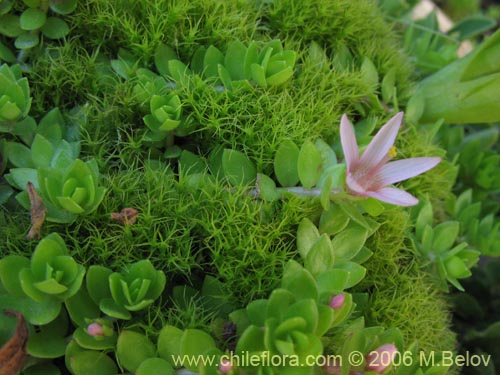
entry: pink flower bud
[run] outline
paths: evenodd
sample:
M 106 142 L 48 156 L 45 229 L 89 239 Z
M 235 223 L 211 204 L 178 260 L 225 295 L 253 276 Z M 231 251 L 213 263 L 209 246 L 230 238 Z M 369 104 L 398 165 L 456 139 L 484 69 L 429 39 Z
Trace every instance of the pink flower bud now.
M 102 325 L 96 322 L 91 324 L 87 327 L 87 331 L 90 336 L 97 337 L 104 336 L 104 332 L 103 327 Z
M 365 370 L 373 371 L 378 374 L 384 373 L 392 364 L 398 351 L 394 344 L 386 344 L 381 346 L 374 351 L 370 352 L 366 358 L 366 365 Z
M 330 307 L 334 309 L 338 309 L 342 308 L 343 305 L 345 300 L 345 294 L 341 293 L 343 294 L 335 295 L 333 296 L 329 304 Z
M 221 373 L 222 374 L 227 374 L 234 369 L 233 368 L 233 367 L 230 360 L 224 358 L 220 360 L 219 366 L 219 370 Z

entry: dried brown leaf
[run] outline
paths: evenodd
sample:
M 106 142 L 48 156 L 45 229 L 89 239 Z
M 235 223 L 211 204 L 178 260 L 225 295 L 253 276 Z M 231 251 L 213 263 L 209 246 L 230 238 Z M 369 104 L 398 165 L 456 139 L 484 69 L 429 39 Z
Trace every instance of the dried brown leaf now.
M 23 316 L 18 312 L 10 310 L 4 310 L 4 314 L 17 317 L 18 321 L 15 333 L 9 340 L 8 342 L 4 344 L 0 350 L 0 375 L 16 375 L 23 367 L 27 355 L 26 352 L 26 346 L 28 339 L 28 329 Z
M 131 208 L 123 208 L 120 213 L 112 213 L 111 215 L 111 219 L 119 221 L 123 224 L 132 224 L 136 223 L 139 212 L 137 209 Z
M 39 239 L 41 236 L 41 232 L 42 226 L 45 220 L 46 214 L 46 209 L 41 198 L 35 189 L 32 183 L 28 182 L 27 186 L 27 190 L 29 197 L 30 201 L 31 227 L 29 232 L 26 237 L 28 239 Z

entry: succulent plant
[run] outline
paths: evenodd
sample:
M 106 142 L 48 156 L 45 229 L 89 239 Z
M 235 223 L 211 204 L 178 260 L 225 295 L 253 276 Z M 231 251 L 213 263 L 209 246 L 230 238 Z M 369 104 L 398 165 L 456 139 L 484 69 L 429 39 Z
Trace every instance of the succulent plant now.
M 32 324 L 46 324 L 56 318 L 64 301 L 77 293 L 82 284 L 85 273 L 85 268 L 77 263 L 71 256 L 62 238 L 56 233 L 52 233 L 42 239 L 35 248 L 31 260 L 19 255 L 9 255 L 0 260 L 0 277 L 2 284 L 8 295 L 6 302 L 10 300 L 11 306 L 17 306 Z M 3 303 L 0 297 L 0 305 Z
M 27 79 L 22 77 L 19 65 L 15 65 L 11 67 L 5 64 L 0 66 L 0 132 L 10 132 L 16 123 L 28 115 L 31 103 L 30 91 Z
M 468 248 L 468 244 L 464 242 L 460 242 L 455 245 L 457 241 L 460 228 L 460 223 L 456 221 L 446 221 L 432 227 L 433 215 L 433 210 L 430 202 L 426 202 L 420 207 L 416 220 L 414 241 L 416 246 L 420 253 L 429 263 L 443 282 L 443 287 L 447 288 L 446 281 L 462 291 L 464 290 L 458 279 L 462 279 L 471 276 L 470 268 L 478 262 L 480 253 L 479 251 Z
M 143 118 L 145 123 L 149 130 L 147 134 L 148 140 L 155 141 L 160 141 L 164 139 L 181 124 L 181 120 L 182 108 L 180 99 L 178 95 L 171 93 L 167 95 L 152 95 L 150 102 L 150 109 L 151 113 L 147 115 Z
M 141 260 L 123 269 L 120 273 L 112 271 L 106 267 L 95 265 L 90 267 L 86 279 L 86 283 L 89 294 L 93 301 L 98 304 L 102 312 L 111 317 L 121 319 L 131 319 L 131 311 L 138 311 L 146 308 L 154 302 L 162 293 L 166 283 L 165 274 L 161 271 L 157 271 L 153 266 L 149 260 Z
M 239 337 L 235 352 L 239 353 L 248 351 L 256 354 L 268 352 L 269 356 L 278 355 L 296 359 L 298 363 L 284 363 L 279 367 L 275 368 L 275 374 L 292 374 L 300 366 L 301 374 L 312 374 L 316 370 L 304 361 L 308 356 L 317 357 L 323 353 L 323 344 L 320 338 L 333 326 L 340 323 L 337 317 L 345 318 L 352 308 L 352 300 L 350 295 L 346 294 L 341 306 L 337 303 L 334 308 L 329 305 L 337 290 L 342 288 L 342 271 L 340 271 L 337 280 L 334 273 L 324 274 L 317 281 L 308 270 L 291 260 L 286 266 L 280 288 L 274 289 L 269 298 L 253 301 L 243 310 L 238 310 L 229 315 L 236 325 Z M 253 373 L 259 373 L 258 367 L 244 366 L 244 370 Z

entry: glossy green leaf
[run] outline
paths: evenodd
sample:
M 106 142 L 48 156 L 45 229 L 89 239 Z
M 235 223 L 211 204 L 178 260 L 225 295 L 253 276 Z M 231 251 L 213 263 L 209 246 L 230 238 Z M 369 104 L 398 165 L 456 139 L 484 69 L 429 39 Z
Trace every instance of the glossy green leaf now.
M 77 352 L 74 354 L 70 355 L 69 360 L 73 375 L 116 375 L 118 372 L 118 368 L 112 359 L 103 352 L 86 350 Z
M 280 194 L 276 188 L 275 182 L 269 177 L 261 173 L 257 173 L 256 184 L 256 188 L 260 197 L 264 200 L 270 202 L 276 201 L 280 198 Z
M 158 355 L 162 358 L 166 360 L 171 364 L 174 365 L 174 361 L 173 360 L 174 356 L 179 356 L 180 350 L 181 340 L 184 332 L 178 328 L 170 325 L 165 325 L 161 330 L 158 337 Z
M 0 43 L 0 61 L 4 61 L 10 63 L 14 63 L 16 60 L 16 58 L 14 54 L 6 45 L 1 42 Z
M 86 285 L 82 285 L 79 289 L 77 293 L 65 300 L 65 305 L 72 321 L 78 326 L 82 326 L 86 325 L 86 319 L 96 319 L 100 317 L 100 312 L 98 304 L 93 301 L 90 296 L 87 290 Z
M 259 86 L 265 88 L 267 87 L 267 83 L 265 73 L 265 71 L 263 67 L 257 64 L 253 64 L 250 66 L 251 76 L 253 81 Z
M 46 20 L 46 13 L 39 9 L 35 8 L 28 8 L 21 14 L 20 19 L 20 25 L 23 30 L 29 30 L 27 31 L 35 30 L 41 28 L 45 24 Z
M 236 40 L 229 43 L 226 52 L 224 60 L 224 67 L 227 69 L 232 80 L 240 80 L 245 79 L 245 74 L 244 67 L 245 59 L 247 48 L 240 41 Z
M 349 216 L 347 215 L 345 211 L 341 209 L 338 205 L 332 204 L 328 210 L 323 211 L 320 218 L 319 227 L 319 233 L 325 233 L 329 235 L 334 235 L 338 233 L 344 229 L 348 224 L 350 220 Z
M 316 300 L 318 297 L 318 291 L 316 283 L 312 275 L 306 270 L 302 268 L 298 269 L 288 263 L 285 269 L 282 282 L 282 287 L 288 290 L 298 299 L 312 299 Z
M 30 263 L 28 259 L 22 256 L 16 255 L 10 255 L 5 257 L 0 260 L 0 276 L 1 284 L 9 294 L 18 297 L 25 297 L 19 278 L 19 274 L 22 269 L 30 267 Z
M 366 273 L 366 269 L 358 264 L 353 262 L 347 261 L 340 261 L 335 264 L 334 269 L 340 269 L 345 270 L 349 272 L 349 278 L 347 283 L 346 288 L 349 288 L 359 283 L 364 277 Z
M 379 77 L 378 72 L 375 66 L 371 60 L 367 57 L 364 57 L 362 62 L 361 69 L 361 73 L 363 77 L 363 81 L 374 88 L 378 86 L 379 81 Z
M 210 349 L 215 347 L 215 342 L 213 338 L 207 333 L 203 331 L 195 329 L 186 329 L 181 339 L 180 352 L 180 356 L 192 356 L 192 358 L 200 358 L 197 356 L 202 355 Z M 193 364 L 185 364 L 187 369 L 194 372 L 197 372 L 200 366 L 197 366 Z
M 101 300 L 112 297 L 108 287 L 109 283 L 108 278 L 112 274 L 112 270 L 100 265 L 93 265 L 88 268 L 86 279 L 86 284 L 87 290 L 94 303 L 99 304 Z
M 447 221 L 449 222 L 440 223 L 433 229 L 434 233 L 432 245 L 433 250 L 438 253 L 442 252 L 451 248 L 457 237 L 459 232 L 460 224 L 455 221 Z
M 54 154 L 54 148 L 50 142 L 45 138 L 39 134 L 37 134 L 34 139 L 33 143 L 31 146 L 31 150 L 32 158 L 33 162 L 37 168 L 41 168 L 48 167 L 51 165 L 52 158 Z
M 298 169 L 297 169 L 299 154 L 299 148 L 292 140 L 284 140 L 277 150 L 274 162 L 274 171 L 277 179 L 281 186 L 290 187 L 294 186 L 298 183 L 299 179 Z
M 297 231 L 297 248 L 299 252 L 303 259 L 306 259 L 308 253 L 312 247 L 315 242 L 321 237 L 317 228 L 308 218 L 304 218 L 299 224 Z
M 59 18 L 55 17 L 48 17 L 46 21 L 41 30 L 44 36 L 50 39 L 58 39 L 63 38 L 68 35 L 70 30 L 68 24 L 63 20 Z
M 224 175 L 233 186 L 251 184 L 255 179 L 257 175 L 256 170 L 254 165 L 246 155 L 236 150 L 224 149 L 222 157 L 222 167 Z
M 76 9 L 77 5 L 77 0 L 66 0 L 62 1 L 58 0 L 50 0 L 49 5 L 52 11 L 56 13 L 64 15 L 68 14 L 72 12 Z
M 20 22 L 19 17 L 9 14 L 5 14 L 7 15 L 0 16 L 0 33 L 10 38 L 15 38 L 24 33 L 20 26 Z
M 418 215 L 415 226 L 416 236 L 419 239 L 421 239 L 423 234 L 424 229 L 427 225 L 432 226 L 433 220 L 433 213 L 432 206 L 429 202 L 425 202 L 423 206 L 421 208 Z
M 317 276 L 316 282 L 317 280 L 318 289 L 320 294 L 328 293 L 329 295 L 336 294 L 340 293 L 347 287 L 350 275 L 348 270 L 341 269 L 335 268 L 336 269 L 331 269 Z
M 137 375 L 175 375 L 175 372 L 172 366 L 168 362 L 163 359 L 159 358 L 151 358 L 146 360 L 140 364 L 135 373 Z
M 297 170 L 300 181 L 306 189 L 312 188 L 318 181 L 320 177 L 321 173 L 322 163 L 322 158 L 320 153 L 314 144 L 310 141 L 306 141 L 300 149 L 297 162 Z
M 0 295 L 0 309 L 6 309 L 6 308 L 15 310 L 21 313 L 30 324 L 37 325 L 44 325 L 49 323 L 55 319 L 59 314 L 61 310 L 62 304 L 54 299 L 46 299 L 40 302 L 38 302 L 30 298 L 22 298 L 11 295 Z
M 6 154 L 8 155 L 8 159 L 15 167 L 30 168 L 34 167 L 31 156 L 31 152 L 29 148 L 20 143 L 14 142 L 8 142 L 6 145 Z
M 117 342 L 117 337 L 116 333 L 112 336 L 106 337 L 102 337 L 97 339 L 87 333 L 86 327 L 78 327 L 73 333 L 73 338 L 78 344 L 80 346 L 85 349 L 96 350 L 108 350 L 115 349 Z
M 34 47 L 39 44 L 39 38 L 38 34 L 33 34 L 28 32 L 24 32 L 17 37 L 14 43 L 15 47 L 19 49 L 29 49 Z
M 335 257 L 333 249 L 329 237 L 324 233 L 312 246 L 307 254 L 304 262 L 305 268 L 313 274 L 313 275 L 317 275 L 323 272 L 327 271 L 333 266 Z
M 173 49 L 168 46 L 164 44 L 159 44 L 155 51 L 154 59 L 156 67 L 160 74 L 164 76 L 170 76 L 169 61 L 179 59 Z
M 113 299 L 109 298 L 105 298 L 100 301 L 99 306 L 100 310 L 105 314 L 113 318 L 127 320 L 131 319 L 132 316 L 130 312 L 122 306 L 117 304 Z
M 293 69 L 289 67 L 286 67 L 286 68 L 277 73 L 267 77 L 266 82 L 268 86 L 279 86 L 283 84 L 289 80 L 293 75 Z
M 268 300 L 262 299 L 258 299 L 252 301 L 247 305 L 246 310 L 247 315 L 250 322 L 255 325 L 259 326 L 263 326 L 267 317 L 266 313 L 268 309 Z
M 331 243 L 336 257 L 343 259 L 350 259 L 356 255 L 360 251 L 364 244 L 366 240 L 368 233 L 366 229 L 356 224 L 351 223 L 348 227 L 339 233 L 332 239 Z
M 147 359 L 156 357 L 156 350 L 153 344 L 145 335 L 129 330 L 122 330 L 118 338 L 116 350 L 116 354 L 119 364 L 129 371 L 135 372 L 142 362 L 143 362 Z

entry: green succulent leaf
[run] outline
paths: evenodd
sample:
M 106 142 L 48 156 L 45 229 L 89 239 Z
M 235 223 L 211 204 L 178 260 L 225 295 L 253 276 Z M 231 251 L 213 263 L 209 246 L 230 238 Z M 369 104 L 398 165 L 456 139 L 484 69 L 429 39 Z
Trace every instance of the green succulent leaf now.
M 321 174 L 322 162 L 322 158 L 320 153 L 314 144 L 310 141 L 306 141 L 300 149 L 297 162 L 297 170 L 299 178 L 303 186 L 307 189 L 311 188 L 317 183 L 319 179 Z
M 20 25 L 23 30 L 27 30 L 29 31 L 38 29 L 42 27 L 45 23 L 47 18 L 46 13 L 39 9 L 35 8 L 28 8 L 21 14 L 20 19 Z
M 334 235 L 342 231 L 349 223 L 350 219 L 348 215 L 337 205 L 331 205 L 329 209 L 322 212 L 320 219 L 319 226 L 319 233 L 325 233 L 329 235 Z
M 202 355 L 211 349 L 216 347 L 214 339 L 208 334 L 200 330 L 194 329 L 185 330 L 181 339 L 180 352 L 180 356 L 190 356 L 193 358 L 198 358 L 199 355 Z M 194 372 L 198 370 L 201 364 L 195 365 L 191 364 L 187 364 L 186 368 L 189 370 Z
M 157 68 L 161 75 L 166 76 L 170 76 L 169 65 L 169 61 L 174 60 L 178 58 L 175 52 L 168 46 L 164 44 L 159 44 L 155 52 L 154 59 L 156 68 Z
M 9 14 L 4 15 L 0 16 L 0 33 L 10 38 L 15 38 L 24 32 L 23 31 L 20 25 L 20 21 L 19 17 Z
M 141 363 L 134 374 L 139 375 L 175 375 L 175 371 L 168 361 L 163 360 L 165 359 L 157 358 L 149 358 Z
M 66 37 L 69 33 L 70 29 L 67 23 L 63 20 L 59 18 L 55 17 L 48 17 L 46 21 L 41 30 L 44 36 L 50 39 L 58 39 Z
M 316 300 L 318 297 L 318 291 L 316 283 L 312 275 L 306 270 L 291 261 L 286 265 L 282 281 L 282 287 L 288 290 L 298 299 L 312 299 Z
M 109 283 L 108 278 L 113 272 L 109 269 L 103 266 L 97 265 L 91 265 L 88 270 L 86 280 L 86 287 L 88 291 L 89 295 L 95 304 L 99 304 L 101 300 L 112 297 L 108 287 Z
M 257 175 L 255 166 L 245 154 L 235 150 L 225 149 L 222 156 L 222 168 L 225 176 L 231 184 L 236 186 L 249 184 L 255 181 Z
M 49 5 L 52 11 L 59 14 L 64 15 L 68 14 L 72 12 L 76 9 L 77 5 L 77 0 L 63 0 L 65 1 L 50 0 Z
M 360 265 L 356 263 L 349 261 L 340 261 L 335 264 L 334 268 L 344 270 L 349 272 L 349 277 L 347 283 L 346 288 L 349 288 L 359 283 L 364 277 L 366 273 L 366 269 Z
M 434 233 L 433 238 L 432 247 L 438 254 L 451 248 L 456 239 L 458 235 L 460 226 L 459 222 L 453 221 L 449 221 L 442 223 L 438 224 L 433 230 Z
M 343 259 L 349 260 L 356 256 L 363 246 L 367 238 L 368 233 L 367 229 L 362 227 L 355 223 L 350 223 L 347 228 L 346 228 L 335 236 L 332 240 L 331 243 L 336 257 Z
M 247 48 L 239 41 L 234 41 L 229 43 L 225 56 L 224 61 L 224 67 L 227 69 L 232 80 L 240 80 L 245 79 L 245 74 L 244 65 Z
M 172 365 L 174 365 L 173 357 L 179 356 L 180 352 L 181 341 L 184 333 L 181 329 L 170 325 L 165 325 L 161 330 L 158 337 L 158 344 L 157 342 L 159 356 L 170 363 Z
M 119 335 L 116 348 L 116 355 L 120 364 L 127 370 L 135 373 L 138 367 L 147 359 L 156 357 L 156 350 L 153 344 L 145 335 L 129 330 L 123 330 Z
M 108 356 L 104 352 L 88 350 L 79 351 L 69 356 L 70 367 L 74 375 L 117 375 L 118 369 L 114 361 Z M 68 356 L 68 351 L 66 355 Z
M 19 274 L 22 269 L 29 267 L 30 263 L 28 259 L 22 256 L 16 255 L 7 256 L 0 260 L 0 276 L 1 284 L 9 294 L 18 297 L 25 297 L 19 278 Z
M 34 47 L 38 45 L 39 43 L 39 35 L 28 32 L 23 32 L 23 33 L 19 35 L 16 39 L 14 43 L 15 47 L 19 49 L 29 49 Z
M 279 147 L 276 153 L 274 163 L 274 170 L 278 181 L 282 186 L 289 187 L 294 186 L 299 182 L 298 165 L 299 153 L 300 151 L 297 145 L 291 140 L 284 140 Z
M 329 270 L 333 266 L 335 257 L 334 250 L 331 242 L 329 238 L 326 234 L 323 234 L 312 246 L 307 254 L 304 262 L 305 268 L 309 271 L 314 275 L 317 275 Z

